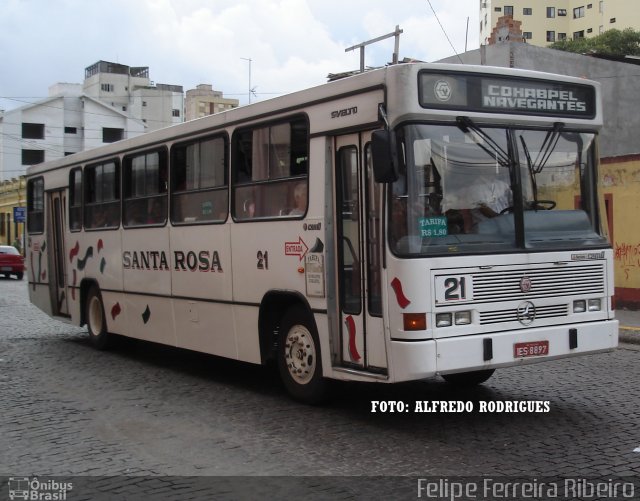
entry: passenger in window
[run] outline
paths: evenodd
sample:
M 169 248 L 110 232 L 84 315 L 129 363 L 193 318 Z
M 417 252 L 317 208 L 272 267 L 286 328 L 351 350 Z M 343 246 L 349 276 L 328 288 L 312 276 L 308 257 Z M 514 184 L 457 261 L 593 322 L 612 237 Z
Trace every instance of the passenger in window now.
M 298 183 L 294 189 L 294 207 L 289 213 L 289 215 L 304 215 L 307 205 L 307 188 L 306 183 Z
M 246 218 L 251 218 L 255 217 L 255 202 L 254 200 L 249 198 L 244 201 L 243 206 L 243 217 Z

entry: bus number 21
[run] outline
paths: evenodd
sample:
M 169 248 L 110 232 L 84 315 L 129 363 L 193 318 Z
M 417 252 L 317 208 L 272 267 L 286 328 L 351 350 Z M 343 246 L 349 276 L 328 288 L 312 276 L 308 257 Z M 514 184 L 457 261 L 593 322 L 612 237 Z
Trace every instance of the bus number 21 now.
M 268 269 L 268 251 L 258 251 L 257 254 L 257 269 L 261 269 L 260 270 L 264 269 Z
M 445 297 L 444 295 L 446 301 L 455 300 L 466 300 L 466 282 L 465 277 L 450 277 L 445 279 L 444 283 L 445 289 Z

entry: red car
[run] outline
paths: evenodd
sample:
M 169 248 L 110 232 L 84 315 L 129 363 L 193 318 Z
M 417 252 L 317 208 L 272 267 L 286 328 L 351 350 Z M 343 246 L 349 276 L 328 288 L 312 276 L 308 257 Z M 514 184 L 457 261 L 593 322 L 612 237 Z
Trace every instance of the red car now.
M 6 278 L 10 275 L 15 275 L 18 280 L 22 280 L 25 269 L 24 258 L 14 246 L 0 246 L 0 275 Z

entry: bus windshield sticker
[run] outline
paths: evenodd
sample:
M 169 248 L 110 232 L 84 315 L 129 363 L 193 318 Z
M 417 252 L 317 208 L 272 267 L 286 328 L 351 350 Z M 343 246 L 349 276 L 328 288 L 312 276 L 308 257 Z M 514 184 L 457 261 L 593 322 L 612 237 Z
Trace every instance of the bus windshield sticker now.
M 324 257 L 322 254 L 310 253 L 305 256 L 305 271 L 306 291 L 307 297 L 317 297 L 321 298 L 325 297 L 324 264 Z
M 432 216 L 430 217 L 423 217 L 418 220 L 420 236 L 424 238 L 427 237 L 443 237 L 448 235 L 447 216 Z

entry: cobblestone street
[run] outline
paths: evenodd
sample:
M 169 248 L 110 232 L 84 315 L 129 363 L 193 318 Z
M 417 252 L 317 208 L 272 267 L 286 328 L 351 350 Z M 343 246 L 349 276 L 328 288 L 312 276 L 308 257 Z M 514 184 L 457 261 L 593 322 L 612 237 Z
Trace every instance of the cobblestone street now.
M 85 331 L 50 319 L 28 302 L 26 281 L 0 280 L 0 475 L 101 476 L 127 475 L 162 476 L 299 476 L 438 476 L 523 475 L 603 478 L 640 475 L 638 412 L 640 408 L 640 353 L 637 346 L 624 344 L 615 352 L 498 371 L 486 384 L 471 390 L 455 391 L 438 379 L 394 386 L 351 384 L 337 386 L 335 399 L 323 407 L 308 407 L 289 400 L 274 370 L 132 340 L 120 340 L 114 351 L 100 352 L 90 347 Z M 416 400 L 502 401 L 549 400 L 550 413 L 413 413 Z M 371 400 L 395 400 L 409 404 L 410 413 L 371 413 Z

